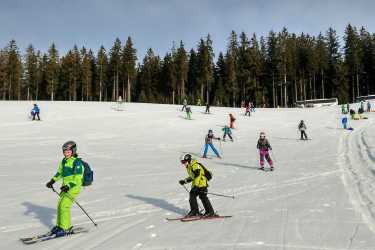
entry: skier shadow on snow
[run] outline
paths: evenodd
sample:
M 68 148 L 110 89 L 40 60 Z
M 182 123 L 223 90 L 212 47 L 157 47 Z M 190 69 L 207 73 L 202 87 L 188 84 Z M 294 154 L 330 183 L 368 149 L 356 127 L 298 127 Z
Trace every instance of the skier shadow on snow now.
M 279 137 L 272 137 L 272 139 L 281 140 L 293 140 L 291 141 L 301 140 L 299 139 L 293 138 Z
M 173 212 L 177 214 L 184 215 L 186 214 L 186 210 L 180 208 L 162 199 L 148 197 L 133 195 L 125 195 L 128 197 L 134 199 L 139 200 L 157 207 Z
M 339 127 L 333 127 L 327 126 L 324 128 L 335 130 L 345 130 L 343 128 Z
M 244 165 L 233 163 L 221 162 L 217 162 L 217 164 L 226 166 L 230 166 L 242 168 L 246 169 L 255 170 L 259 170 L 259 167 L 254 166 Z
M 53 221 L 56 213 L 56 209 L 38 205 L 34 204 L 30 202 L 23 202 L 22 205 L 26 207 L 27 210 L 23 214 L 27 216 L 31 215 L 35 218 L 39 219 L 39 221 L 48 227 L 52 227 L 54 225 Z

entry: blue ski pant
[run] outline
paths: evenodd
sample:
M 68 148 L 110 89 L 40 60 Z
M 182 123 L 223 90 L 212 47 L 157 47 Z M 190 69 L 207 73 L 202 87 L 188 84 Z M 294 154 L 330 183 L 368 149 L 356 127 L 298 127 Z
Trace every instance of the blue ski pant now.
M 207 155 L 208 147 L 210 147 L 214 153 L 215 153 L 218 158 L 219 156 L 219 154 L 217 150 L 212 143 L 206 143 L 205 146 L 203 157 L 206 157 Z

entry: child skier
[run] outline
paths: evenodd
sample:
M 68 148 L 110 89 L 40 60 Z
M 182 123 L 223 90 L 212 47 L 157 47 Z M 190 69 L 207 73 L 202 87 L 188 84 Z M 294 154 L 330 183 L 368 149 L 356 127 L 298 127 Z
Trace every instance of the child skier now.
M 59 201 L 58 202 L 57 215 L 57 219 L 56 226 L 51 229 L 51 235 L 54 234 L 58 237 L 64 236 L 70 233 L 73 227 L 71 225 L 71 217 L 70 210 L 73 202 L 80 192 L 82 184 L 82 180 L 84 168 L 82 162 L 78 159 L 76 142 L 70 141 L 63 144 L 62 149 L 64 157 L 60 163 L 57 172 L 54 176 L 46 185 L 49 188 L 53 188 L 53 184 L 58 180 L 62 179 L 62 183 Z
M 185 111 L 183 110 L 186 109 L 187 105 L 187 101 L 186 97 L 183 101 L 183 106 L 181 110 L 181 111 Z
M 251 116 L 251 110 L 250 103 L 247 103 L 245 107 L 246 108 L 245 117 L 246 115 Z
M 191 120 L 191 116 L 192 112 L 190 107 L 188 106 L 184 109 L 186 109 L 186 119 Z
M 232 129 L 234 129 L 234 123 L 236 119 L 235 118 L 232 114 L 229 114 L 230 122 L 229 127 Z
M 210 106 L 208 102 L 206 104 L 206 108 L 205 112 L 206 114 L 210 114 Z
M 39 117 L 40 111 L 40 110 L 37 104 L 34 104 L 33 109 L 31 111 L 32 120 L 35 120 L 36 115 L 38 119 L 40 122 L 40 115 Z
M 300 139 L 303 140 L 308 140 L 308 138 L 306 132 L 305 132 L 307 128 L 303 120 L 301 120 L 298 126 L 298 130 L 299 130 L 301 135 Z
M 228 136 L 233 143 L 233 139 L 231 135 L 232 133 L 230 128 L 229 128 L 226 124 L 222 130 L 224 133 L 223 138 L 223 140 L 224 142 L 227 134 Z
M 220 138 L 219 137 L 215 137 L 212 130 L 210 129 L 208 132 L 208 133 L 205 138 L 205 147 L 204 151 L 203 158 L 207 158 L 207 154 L 208 148 L 209 147 L 211 148 L 218 158 L 221 158 L 217 150 L 214 146 L 212 142 L 213 139 L 219 140 L 220 142 Z
M 265 137 L 265 133 L 263 132 L 260 133 L 260 137 L 258 140 L 257 145 L 257 149 L 259 149 L 260 157 L 260 170 L 264 170 L 264 159 L 265 157 L 267 161 L 270 166 L 270 170 L 273 171 L 273 164 L 272 159 L 271 159 L 269 154 L 269 150 L 272 150 L 272 148 L 269 143 L 269 142 Z
M 208 188 L 207 190 L 208 185 L 208 181 L 205 175 L 205 170 L 201 164 L 197 162 L 197 160 L 192 158 L 191 154 L 185 154 L 181 160 L 182 165 L 185 167 L 189 176 L 186 178 L 179 181 L 179 184 L 184 185 L 188 183 L 192 182 L 191 191 L 190 189 L 189 195 L 190 211 L 186 216 L 199 216 L 200 214 L 197 201 L 197 195 L 200 199 L 201 200 L 205 210 L 204 216 L 210 217 L 211 216 L 215 216 L 214 210 L 207 196 Z
M 341 121 L 342 123 L 343 128 L 346 129 L 347 129 L 347 126 L 348 120 L 347 116 L 343 116 Z

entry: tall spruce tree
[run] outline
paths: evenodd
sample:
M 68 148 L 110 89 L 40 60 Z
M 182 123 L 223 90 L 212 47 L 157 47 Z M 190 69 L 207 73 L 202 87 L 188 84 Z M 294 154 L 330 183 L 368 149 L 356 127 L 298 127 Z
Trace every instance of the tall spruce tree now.
M 122 64 L 124 77 L 122 78 L 126 81 L 127 97 L 127 101 L 131 103 L 132 97 L 132 86 L 134 81 L 136 77 L 136 60 L 137 62 L 136 50 L 133 46 L 133 43 L 130 36 L 128 38 L 122 52 Z
M 21 100 L 21 93 L 22 89 L 21 85 L 22 67 L 21 58 L 18 47 L 15 40 L 11 40 L 5 50 L 7 54 L 6 77 L 6 87 L 5 87 L 8 97 L 6 97 L 10 100 L 14 99 Z
M 38 100 L 38 60 L 34 47 L 31 45 L 29 45 L 26 51 L 25 66 L 25 73 L 26 87 L 27 95 L 26 99 L 29 100 L 33 99 Z
M 108 65 L 108 60 L 105 49 L 102 45 L 98 51 L 96 63 L 97 61 L 96 70 L 97 68 L 96 79 L 98 91 L 99 99 L 100 103 L 103 99 L 107 100 L 107 89 L 108 79 L 107 75 Z M 103 94 L 104 96 L 106 98 L 103 98 Z
M 184 43 L 180 40 L 180 45 L 176 52 L 174 56 L 175 71 L 177 84 L 178 94 L 178 103 L 182 103 L 182 101 L 186 94 L 185 95 L 186 89 L 186 84 L 188 76 L 188 56 L 186 52 L 184 47 Z
M 47 89 L 48 93 L 50 96 L 50 100 L 55 100 L 55 96 L 57 87 L 59 83 L 59 75 L 60 65 L 58 52 L 54 43 L 52 43 L 52 44 L 48 50 L 48 61 L 46 74 L 46 78 L 48 83 L 48 87 Z

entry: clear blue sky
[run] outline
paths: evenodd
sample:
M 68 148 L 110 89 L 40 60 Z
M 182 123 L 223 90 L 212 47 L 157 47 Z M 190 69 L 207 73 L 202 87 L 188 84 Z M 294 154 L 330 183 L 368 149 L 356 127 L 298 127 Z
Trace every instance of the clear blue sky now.
M 235 30 L 238 34 L 243 30 L 250 36 L 254 32 L 259 36 L 266 36 L 270 30 L 279 31 L 284 25 L 291 32 L 299 33 L 304 32 L 316 36 L 320 31 L 324 32 L 331 26 L 336 29 L 339 35 L 343 35 L 344 28 L 349 22 L 356 27 L 365 26 L 372 34 L 375 30 L 375 1 L 369 0 L 233 0 L 22 0 L 0 0 L 0 48 L 5 47 L 9 40 L 15 39 L 23 53 L 28 44 L 32 44 L 38 49 L 45 52 L 53 41 L 61 53 L 64 53 L 75 45 L 88 47 L 96 51 L 103 44 L 108 51 L 117 36 L 123 41 L 130 35 L 138 52 L 138 56 L 143 57 L 147 49 L 152 47 L 156 53 L 162 56 L 172 47 L 173 40 L 178 44 L 181 39 L 188 50 L 196 45 L 200 38 L 210 33 L 212 37 L 215 52 L 224 51 L 231 31 Z

